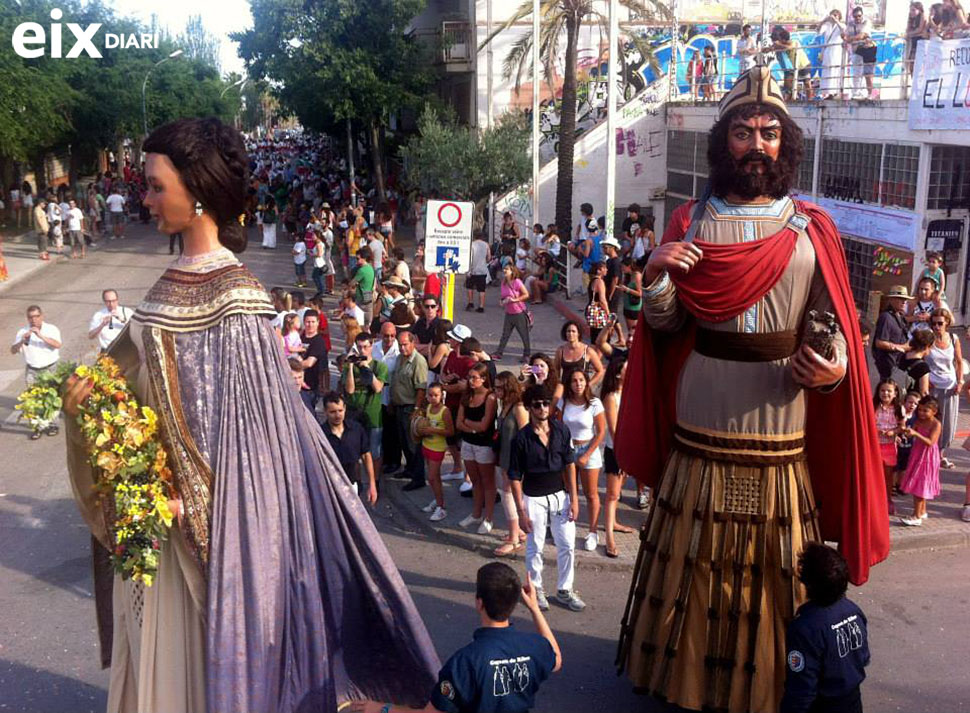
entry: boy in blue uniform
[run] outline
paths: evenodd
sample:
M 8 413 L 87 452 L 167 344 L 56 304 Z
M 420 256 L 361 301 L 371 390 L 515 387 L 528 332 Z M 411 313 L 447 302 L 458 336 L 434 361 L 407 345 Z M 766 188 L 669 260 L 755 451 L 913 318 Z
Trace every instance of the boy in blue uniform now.
M 800 607 L 787 631 L 787 666 L 785 689 L 780 708 L 781 713 L 862 713 L 860 686 L 865 677 L 864 669 L 870 661 L 866 618 L 860 608 L 845 596 L 848 582 L 848 569 L 845 560 L 836 550 L 819 543 L 808 543 L 799 557 L 799 577 L 806 588 L 809 601 Z
M 422 711 L 450 713 L 526 713 L 534 706 L 536 693 L 544 679 L 561 668 L 561 654 L 558 644 L 539 607 L 535 590 L 528 578 L 524 587 L 515 571 L 505 563 L 493 562 L 478 569 L 476 585 L 476 606 L 482 625 L 474 633 L 472 642 L 456 652 L 443 666 L 429 704 Z M 531 615 L 538 634 L 520 632 L 508 621 L 520 597 Z M 362 713 L 415 713 L 413 709 L 366 701 L 353 703 L 347 710 Z

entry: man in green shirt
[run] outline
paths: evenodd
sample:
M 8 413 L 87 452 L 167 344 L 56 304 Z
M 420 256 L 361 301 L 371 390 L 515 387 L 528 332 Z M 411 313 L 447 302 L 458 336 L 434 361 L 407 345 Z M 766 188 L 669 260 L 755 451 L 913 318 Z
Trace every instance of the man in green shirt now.
M 375 473 L 381 473 L 383 425 L 381 395 L 385 384 L 389 381 L 388 368 L 383 362 L 372 357 L 373 337 L 369 332 L 360 332 L 355 339 L 355 353 L 351 353 L 344 362 L 340 379 L 341 386 L 348 408 L 367 430 Z
M 419 443 L 414 442 L 410 428 L 410 420 L 413 413 L 424 405 L 424 398 L 428 376 L 428 367 L 427 360 L 415 350 L 417 339 L 409 330 L 402 330 L 397 334 L 400 352 L 395 371 L 391 379 L 391 403 L 395 417 L 395 424 L 398 431 L 399 441 L 407 463 L 406 472 L 412 481 L 404 486 L 404 490 L 415 490 L 426 486 L 425 477 L 424 462 Z
M 366 327 L 369 328 L 373 319 L 374 290 L 376 274 L 372 264 L 373 254 L 369 247 L 363 246 L 357 252 L 357 268 L 351 281 L 351 286 L 355 288 L 355 300 L 364 313 Z

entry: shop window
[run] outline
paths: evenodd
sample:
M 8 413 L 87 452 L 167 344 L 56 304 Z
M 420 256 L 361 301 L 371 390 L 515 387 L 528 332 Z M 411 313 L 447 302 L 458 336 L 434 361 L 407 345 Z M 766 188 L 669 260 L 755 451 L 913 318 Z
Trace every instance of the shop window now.
M 927 209 L 970 208 L 970 147 L 948 146 L 934 146 L 932 150 L 927 205 Z

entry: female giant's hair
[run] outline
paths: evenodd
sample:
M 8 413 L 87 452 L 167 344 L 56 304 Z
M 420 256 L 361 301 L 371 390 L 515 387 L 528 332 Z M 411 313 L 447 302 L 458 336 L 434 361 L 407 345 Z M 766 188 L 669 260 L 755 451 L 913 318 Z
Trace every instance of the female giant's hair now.
M 802 130 L 786 113 L 772 106 L 755 103 L 738 107 L 716 122 L 709 133 L 707 155 L 711 189 L 714 196 L 723 197 L 731 193 L 747 199 L 768 195 L 776 199 L 784 198 L 791 192 L 804 151 Z M 741 168 L 747 157 L 737 161 L 728 150 L 728 135 L 732 122 L 738 119 L 747 119 L 760 115 L 769 115 L 777 119 L 781 126 L 781 145 L 777 161 L 767 161 L 764 174 L 746 173 Z
M 177 120 L 164 125 L 152 132 L 143 143 L 143 152 L 166 155 L 179 173 L 182 181 L 191 195 L 213 219 L 218 227 L 218 238 L 221 244 L 236 253 L 244 251 L 247 243 L 246 231 L 239 221 L 239 217 L 245 211 L 249 178 L 248 156 L 240 133 L 215 117 Z

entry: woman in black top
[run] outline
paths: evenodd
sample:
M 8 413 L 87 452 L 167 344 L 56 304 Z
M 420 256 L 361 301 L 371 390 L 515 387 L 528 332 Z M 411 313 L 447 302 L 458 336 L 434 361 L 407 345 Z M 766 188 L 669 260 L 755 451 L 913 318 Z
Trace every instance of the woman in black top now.
M 487 366 L 483 363 L 476 363 L 469 371 L 467 377 L 468 387 L 462 396 L 456 425 L 462 440 L 461 453 L 466 473 L 473 485 L 473 512 L 459 523 L 462 528 L 478 524 L 478 534 L 490 534 L 492 526 L 496 492 L 494 443 L 497 400 L 493 393 Z
M 503 216 L 503 222 L 501 226 L 501 248 L 500 255 L 505 256 L 514 257 L 516 247 L 521 236 L 518 226 L 515 222 L 511 212 L 506 212 Z
M 910 379 L 909 389 L 916 390 L 923 396 L 929 395 L 930 383 L 929 378 L 930 368 L 924 359 L 929 353 L 935 340 L 933 333 L 926 329 L 917 329 L 910 338 L 910 349 L 905 354 L 899 365 L 900 369 L 906 372 Z

